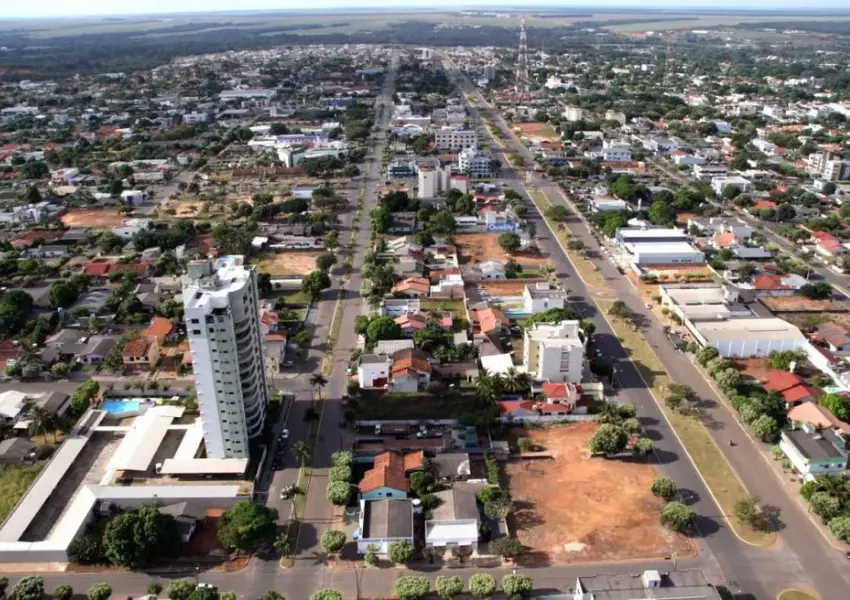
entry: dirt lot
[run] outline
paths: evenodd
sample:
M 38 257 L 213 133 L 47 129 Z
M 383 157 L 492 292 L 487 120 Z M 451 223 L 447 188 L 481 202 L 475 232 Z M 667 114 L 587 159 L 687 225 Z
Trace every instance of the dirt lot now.
M 122 214 L 118 210 L 112 209 L 71 209 L 60 218 L 64 226 L 71 227 L 111 228 L 121 225 L 128 217 Z
M 651 494 L 650 487 L 657 472 L 651 465 L 623 460 L 590 459 L 587 448 L 589 439 L 599 426 L 595 423 L 582 423 L 545 429 L 535 429 L 523 433 L 554 456 L 553 460 L 510 461 L 506 469 L 509 488 L 517 508 L 515 521 L 518 539 L 533 550 L 526 560 L 536 563 L 544 561 L 559 563 L 624 560 L 665 556 L 675 551 L 680 557 L 694 555 L 695 549 L 686 537 L 671 532 L 660 525 L 660 510 L 663 503 Z
M 497 233 L 470 233 L 455 235 L 455 243 L 460 264 L 472 264 L 494 259 L 505 261 L 512 257 L 519 263 L 523 265 L 536 266 L 546 263 L 549 259 L 547 255 L 524 253 L 520 252 L 512 254 L 508 254 L 499 246 Z
M 830 300 L 820 300 L 807 298 L 803 296 L 791 296 L 787 297 L 762 297 L 761 300 L 769 309 L 775 312 L 811 312 L 834 311 L 843 311 L 843 308 L 838 304 Z
M 268 273 L 273 276 L 294 275 L 304 275 L 316 269 L 316 258 L 322 253 L 311 251 L 298 251 L 296 252 L 286 252 L 270 255 L 254 262 L 259 272 Z
M 541 279 L 513 279 L 509 280 L 500 280 L 496 281 L 492 280 L 478 282 L 477 286 L 487 291 L 490 296 L 503 296 L 522 295 L 525 286 L 536 282 L 545 281 Z
M 531 138 L 535 138 L 543 140 L 560 140 L 560 137 L 554 129 L 549 125 L 545 123 L 533 122 L 527 122 L 525 123 L 517 123 L 512 126 L 515 128 L 519 128 L 523 136 Z

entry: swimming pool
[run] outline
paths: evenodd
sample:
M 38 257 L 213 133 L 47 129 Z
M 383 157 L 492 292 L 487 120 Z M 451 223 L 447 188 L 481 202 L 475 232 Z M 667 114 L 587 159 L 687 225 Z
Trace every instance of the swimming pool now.
M 137 412 L 141 404 L 140 400 L 108 400 L 103 402 L 100 408 L 104 411 L 111 414 L 133 412 Z

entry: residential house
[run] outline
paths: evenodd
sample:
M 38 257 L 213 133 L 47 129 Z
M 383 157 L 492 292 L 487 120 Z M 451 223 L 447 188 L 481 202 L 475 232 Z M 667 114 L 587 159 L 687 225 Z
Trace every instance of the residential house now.
M 394 499 L 370 500 L 360 499 L 359 532 L 355 537 L 359 554 L 365 554 L 373 550 L 378 556 L 386 557 L 390 545 L 395 542 L 407 542 L 413 545 L 414 539 L 413 517 L 414 511 L 412 500 L 406 499 Z
M 607 574 L 577 577 L 574 592 L 558 597 L 565 600 L 670 600 L 687 598 L 693 600 L 721 600 L 722 597 L 715 587 L 708 582 L 702 572 L 694 570 L 680 571 L 668 571 L 663 574 L 656 570 L 648 570 L 637 576 L 629 573 Z
M 408 278 L 395 285 L 392 289 L 392 294 L 397 296 L 408 297 L 427 297 L 430 289 L 430 281 L 426 278 Z
M 169 319 L 159 316 L 155 316 L 152 320 L 150 326 L 142 332 L 142 336 L 155 339 L 160 347 L 167 345 L 176 343 L 179 339 L 179 335 L 175 326 Z
M 33 399 L 32 405 L 40 408 L 53 415 L 61 416 L 65 414 L 70 407 L 70 396 L 62 392 L 54 391 L 52 392 L 46 392 Z
M 792 426 L 796 428 L 806 425 L 819 429 L 836 429 L 843 437 L 850 437 L 850 424 L 840 420 L 826 407 L 813 401 L 808 401 L 791 408 L 788 412 L 788 419 Z
M 152 370 L 156 365 L 160 356 L 160 345 L 156 338 L 150 337 L 140 336 L 127 342 L 122 351 L 122 356 L 125 367 L 130 366 L 140 368 L 144 370 Z
M 400 326 L 404 337 L 412 338 L 414 333 L 426 327 L 428 320 L 432 318 L 429 314 L 420 312 L 404 314 L 395 318 L 394 322 Z M 453 321 L 451 313 L 447 312 L 442 312 L 435 320 L 440 327 L 449 331 L 452 329 Z
M 812 337 L 813 341 L 822 342 L 833 352 L 850 352 L 850 330 L 841 324 L 832 321 L 828 321 L 819 325 Z
M 547 403 L 568 407 L 573 414 L 587 414 L 587 405 L 582 400 L 582 386 L 568 382 L 562 383 L 544 383 L 542 386 L 542 392 L 546 399 Z
M 417 298 L 386 298 L 381 301 L 379 309 L 379 315 L 397 317 L 404 314 L 411 313 L 416 313 L 420 312 L 421 301 Z
M 0 394 L 0 422 L 13 423 L 21 416 L 26 406 L 27 397 L 25 393 L 14 390 L 8 390 Z
M 374 350 L 374 354 L 391 356 L 400 351 L 414 348 L 414 341 L 411 339 L 400 339 L 396 340 L 381 340 L 376 343 Z
M 789 409 L 802 403 L 815 400 L 823 394 L 816 388 L 807 384 L 803 378 L 797 374 L 786 371 L 772 371 L 769 375 L 764 385 L 764 389 L 769 392 L 777 392 L 783 397 Z
M 477 269 L 480 275 L 480 278 L 486 280 L 499 280 L 506 279 L 505 264 L 498 260 L 489 260 L 478 264 Z
M 491 307 L 484 309 L 476 310 L 471 313 L 472 319 L 480 332 L 487 335 L 493 335 L 498 336 L 508 331 L 510 327 L 510 320 L 501 309 Z
M 29 439 L 25 438 L 11 437 L 0 442 L 0 465 L 7 465 L 18 464 L 34 458 L 35 445 Z
M 774 297 L 791 296 L 795 295 L 806 282 L 804 278 L 795 274 L 760 274 L 753 277 L 751 287 L 756 294 L 762 296 L 770 296 Z
M 432 365 L 427 359 L 427 354 L 419 350 L 412 349 L 400 351 L 393 355 L 393 362 L 391 368 L 391 388 L 393 392 L 406 393 L 415 393 L 430 382 L 433 369 Z
M 375 500 L 395 498 L 406 499 L 409 490 L 408 473 L 422 468 L 424 455 L 422 451 L 414 452 L 405 456 L 397 452 L 389 451 L 375 455 L 373 468 L 366 472 L 359 484 L 360 496 L 362 500 Z
M 460 482 L 454 484 L 451 489 L 434 493 L 439 503 L 425 523 L 425 542 L 427 547 L 472 547 L 478 543 L 479 535 L 480 517 L 477 502 L 476 493 L 482 486 L 477 484 Z
M 509 400 L 507 401 L 499 401 L 498 404 L 501 420 L 506 423 L 532 421 L 541 420 L 541 417 L 565 417 L 573 413 L 571 407 L 567 405 L 529 400 Z
M 94 335 L 89 338 L 87 343 L 77 353 L 76 358 L 77 362 L 84 364 L 101 364 L 105 359 L 109 353 L 118 344 L 118 336 L 108 336 Z
M 842 432 L 831 428 L 820 429 L 808 424 L 802 424 L 799 429 L 782 431 L 779 446 L 797 471 L 808 481 L 813 481 L 817 476 L 827 474 L 839 474 L 845 471 L 847 467 L 848 451 L 848 444 Z
M 525 313 L 530 314 L 535 314 L 554 309 L 563 309 L 567 300 L 567 292 L 558 288 L 554 288 L 545 282 L 538 282 L 526 285 L 523 291 L 523 305 Z
M 362 354 L 358 360 L 358 367 L 357 371 L 360 387 L 365 389 L 386 388 L 389 382 L 390 373 L 393 362 L 388 356 L 375 354 Z

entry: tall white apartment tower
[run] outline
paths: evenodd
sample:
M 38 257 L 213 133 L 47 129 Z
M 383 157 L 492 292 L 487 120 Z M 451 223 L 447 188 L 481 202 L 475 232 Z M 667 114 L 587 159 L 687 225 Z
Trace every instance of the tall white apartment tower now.
M 243 256 L 225 256 L 214 261 L 202 260 L 191 262 L 183 279 L 183 298 L 187 331 L 189 339 L 207 458 L 248 458 L 248 441 L 262 433 L 268 402 L 268 389 L 265 376 L 262 337 L 260 328 L 255 269 L 243 266 Z

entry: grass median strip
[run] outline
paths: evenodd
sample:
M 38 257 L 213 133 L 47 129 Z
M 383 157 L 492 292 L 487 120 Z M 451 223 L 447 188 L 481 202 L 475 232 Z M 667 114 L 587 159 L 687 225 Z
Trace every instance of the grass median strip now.
M 704 425 L 698 419 L 671 410 L 659 401 L 660 407 L 707 484 L 736 535 L 749 544 L 763 546 L 772 544 L 776 537 L 775 532 L 763 532 L 754 530 L 748 526 L 737 523 L 733 515 L 736 502 L 749 496 L 737 475 L 723 456 Z M 619 320 L 609 319 L 614 331 L 654 395 L 659 400 L 663 398 L 671 381 L 660 360 L 647 343 L 642 334 Z M 598 308 L 606 314 L 614 300 L 597 300 Z
M 607 287 L 604 278 L 591 261 L 578 252 L 569 249 L 568 243 L 572 235 L 566 225 L 562 223 L 554 222 L 546 216 L 546 210 L 552 206 L 552 205 L 544 193 L 538 190 L 530 190 L 529 194 L 538 209 L 559 239 L 566 250 L 571 261 L 579 272 L 584 282 L 593 287 L 602 288 Z

